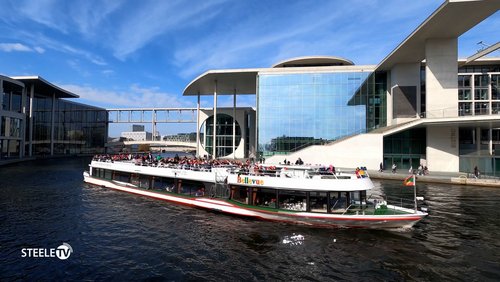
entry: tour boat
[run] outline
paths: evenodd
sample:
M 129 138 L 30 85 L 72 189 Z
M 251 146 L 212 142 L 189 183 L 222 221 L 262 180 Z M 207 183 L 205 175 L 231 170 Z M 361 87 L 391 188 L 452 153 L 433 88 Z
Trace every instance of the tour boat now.
M 416 201 L 413 209 L 412 204 L 404 206 L 403 201 L 392 203 L 386 199 L 374 199 L 367 196 L 367 191 L 371 190 L 374 186 L 366 171 L 358 169 L 354 172 L 334 172 L 320 166 L 290 165 L 253 165 L 246 167 L 231 165 L 222 165 L 186 164 L 154 162 L 137 162 L 137 160 L 115 160 L 94 158 L 89 166 L 89 171 L 84 171 L 84 181 L 88 183 L 130 193 L 181 204 L 244 217 L 274 221 L 319 226 L 375 228 L 379 229 L 400 228 L 409 228 L 424 218 L 428 213 L 417 209 Z

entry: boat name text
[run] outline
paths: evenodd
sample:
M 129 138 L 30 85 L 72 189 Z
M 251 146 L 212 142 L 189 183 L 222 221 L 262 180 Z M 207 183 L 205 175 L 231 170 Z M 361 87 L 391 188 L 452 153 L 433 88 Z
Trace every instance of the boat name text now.
M 262 180 L 256 179 L 252 179 L 248 177 L 243 177 L 238 176 L 237 181 L 238 183 L 247 184 L 264 185 L 264 181 Z

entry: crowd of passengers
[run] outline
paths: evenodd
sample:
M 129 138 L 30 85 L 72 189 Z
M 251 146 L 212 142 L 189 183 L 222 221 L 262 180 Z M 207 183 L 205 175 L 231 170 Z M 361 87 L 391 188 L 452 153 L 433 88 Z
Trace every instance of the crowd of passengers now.
M 122 161 L 129 161 L 133 162 L 137 165 L 143 166 L 166 167 L 193 170 L 209 170 L 213 167 L 219 167 L 224 166 L 229 167 L 241 173 L 247 173 L 253 175 L 269 175 L 271 176 L 286 175 L 286 168 L 277 168 L 274 166 L 262 166 L 262 164 L 249 159 L 245 161 L 222 159 L 212 159 L 205 157 L 194 158 L 185 156 L 179 157 L 176 153 L 175 157 L 170 157 L 166 158 L 159 155 L 154 156 L 152 153 L 128 154 L 122 154 L 124 153 L 111 155 L 109 154 L 95 155 L 93 159 L 95 161 L 107 162 Z M 334 166 L 330 165 L 329 167 L 323 167 L 318 169 L 317 173 L 323 175 L 332 175 L 337 173 Z M 356 169 L 356 174 L 358 178 L 365 177 L 364 172 L 367 168 L 364 167 Z M 297 165 L 304 165 L 303 161 L 299 158 L 295 163 Z M 290 163 L 285 160 L 284 165 L 290 165 Z
M 178 156 L 165 158 L 160 155 L 155 156 L 150 153 L 148 154 L 121 154 L 111 155 L 107 154 L 94 156 L 93 160 L 96 161 L 108 162 L 121 161 L 132 161 L 137 165 L 159 167 L 173 167 L 185 169 L 193 169 L 197 168 L 202 169 L 209 169 L 213 167 L 228 166 L 243 169 L 251 167 L 252 163 L 249 159 L 245 162 L 237 160 L 216 159 L 202 158 L 188 158 L 187 156 L 181 157 Z

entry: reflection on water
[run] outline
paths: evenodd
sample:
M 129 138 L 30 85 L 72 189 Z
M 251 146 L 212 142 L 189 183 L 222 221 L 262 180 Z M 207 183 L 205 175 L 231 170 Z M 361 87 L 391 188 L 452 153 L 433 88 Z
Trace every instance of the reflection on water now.
M 500 199 L 500 189 L 438 185 L 417 184 L 418 193 L 426 198 L 430 215 L 411 230 L 390 231 L 355 229 L 326 229 L 238 218 L 177 205 L 88 185 L 82 182 L 82 171 L 87 167 L 88 159 L 64 160 L 60 159 L 21 164 L 0 168 L 0 280 L 42 280 L 66 278 L 80 280 L 134 279 L 203 280 L 408 280 L 500 280 L 499 258 L 500 244 L 496 237 L 500 230 L 500 210 L 496 207 Z M 50 248 L 58 246 L 67 241 L 75 251 L 68 260 L 62 261 L 55 258 L 21 258 L 21 248 L 28 247 Z M 400 182 L 376 182 L 374 193 L 412 197 L 414 190 L 402 186 Z

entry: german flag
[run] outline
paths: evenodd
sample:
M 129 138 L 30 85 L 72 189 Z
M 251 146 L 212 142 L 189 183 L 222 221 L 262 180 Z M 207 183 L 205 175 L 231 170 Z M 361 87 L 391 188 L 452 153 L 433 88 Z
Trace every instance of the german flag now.
M 415 186 L 416 184 L 416 179 L 415 175 L 411 175 L 409 176 L 404 180 L 403 184 L 406 186 Z

